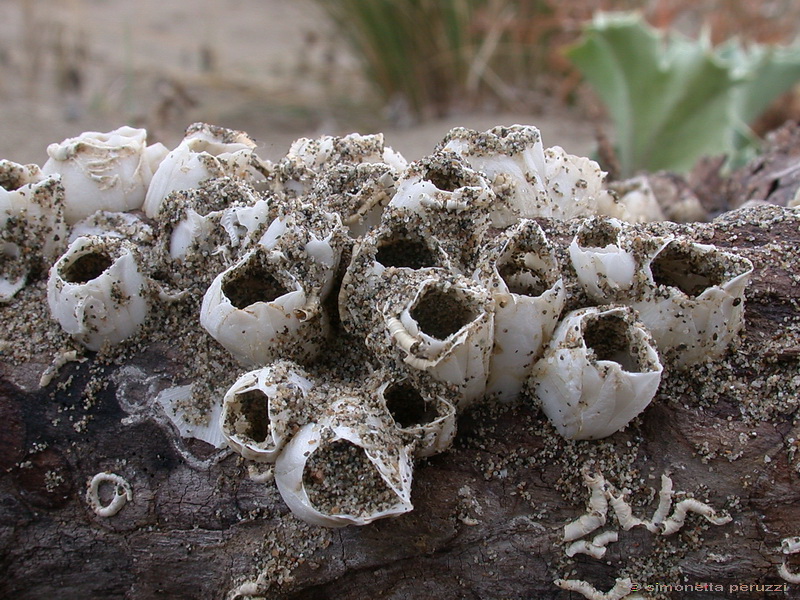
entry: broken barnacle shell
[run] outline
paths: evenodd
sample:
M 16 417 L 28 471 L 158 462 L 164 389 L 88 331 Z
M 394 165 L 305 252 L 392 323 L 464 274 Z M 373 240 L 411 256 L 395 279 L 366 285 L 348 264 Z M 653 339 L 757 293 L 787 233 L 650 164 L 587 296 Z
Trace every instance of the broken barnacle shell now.
M 205 180 L 223 177 L 228 177 L 251 183 L 255 180 L 256 171 L 253 166 L 255 143 L 246 133 L 203 123 L 195 123 L 187 128 L 184 140 L 162 160 L 152 178 L 143 205 L 143 210 L 148 217 L 155 218 L 159 212 L 163 201 L 171 192 L 196 188 Z
M 328 169 L 340 165 L 382 164 L 395 174 L 402 172 L 407 166 L 407 161 L 398 153 L 384 144 L 384 134 L 363 135 L 355 133 L 344 136 L 322 136 L 316 139 L 300 138 L 292 144 L 286 156 L 276 165 L 275 174 L 279 189 L 285 192 L 291 197 L 303 196 L 309 192 L 317 179 L 321 175 Z
M 50 270 L 47 288 L 49 305 L 51 313 L 65 331 L 89 349 L 97 352 L 104 344 L 116 344 L 132 335 L 144 321 L 149 309 L 148 284 L 140 265 L 136 247 L 126 240 L 110 237 L 85 236 L 75 240 Z
M 712 246 L 681 239 L 674 239 L 660 246 L 645 262 L 642 269 L 645 277 L 641 292 L 630 303 L 654 337 L 662 355 L 678 367 L 685 367 L 725 353 L 742 326 L 744 306 L 744 293 L 753 269 L 752 263 L 747 259 Z
M 637 261 L 630 236 L 626 234 L 623 222 L 615 218 L 595 217 L 583 221 L 569 247 L 569 255 L 580 285 L 591 299 L 600 303 L 610 303 L 629 298 L 637 280 Z
M 3 159 L 0 163 L 0 302 L 8 302 L 25 285 L 31 273 L 51 264 L 65 249 L 67 241 L 67 230 L 63 215 L 63 189 L 58 176 L 44 176 L 37 165 L 21 165 Z
M 275 479 L 279 492 L 295 516 L 313 525 L 332 527 L 367 524 L 377 519 L 397 516 L 413 509 L 410 497 L 413 468 L 409 448 L 394 429 L 387 426 L 386 418 L 380 414 L 354 390 L 330 390 L 327 394 L 334 397 L 320 419 L 302 426 L 277 457 L 275 468 Z
M 201 325 L 242 364 L 248 366 L 262 366 L 282 357 L 306 363 L 317 355 L 328 333 L 328 318 L 321 305 L 319 295 L 308 287 L 308 283 L 296 277 L 287 269 L 285 256 L 281 252 L 260 246 L 248 252 L 235 264 L 221 273 L 214 279 L 203 298 L 200 315 Z
M 565 292 L 554 250 L 540 226 L 533 220 L 523 220 L 496 237 L 484 251 L 484 260 L 474 277 L 492 292 L 495 304 L 494 327 L 494 345 L 491 357 L 486 393 L 497 396 L 502 400 L 513 400 L 518 396 L 534 362 L 540 357 L 556 326 L 565 303 Z
M 462 128 L 452 129 L 436 149 L 454 151 L 464 157 L 472 168 L 486 175 L 497 198 L 491 213 L 492 225 L 502 228 L 510 225 L 520 218 L 548 217 L 564 220 L 576 217 L 597 214 L 597 203 L 606 199 L 607 193 L 603 188 L 604 173 L 596 162 L 568 154 L 560 146 L 544 149 L 539 130 L 533 126 L 513 125 L 508 127 L 499 126 L 483 132 Z
M 274 462 L 286 443 L 303 423 L 303 411 L 308 393 L 315 386 L 305 371 L 291 361 L 279 360 L 266 367 L 243 374 L 231 387 L 224 396 L 222 412 L 219 421 L 222 433 L 230 447 L 246 459 L 264 462 Z
M 141 218 L 135 213 L 125 213 L 102 211 L 98 211 L 72 226 L 70 230 L 69 243 L 82 236 L 107 236 L 127 239 L 143 246 L 152 245 L 155 240 L 155 234 L 150 223 Z
M 452 400 L 461 410 L 482 397 L 485 391 L 493 339 L 494 303 L 490 293 L 481 286 L 462 275 L 430 270 L 408 271 L 398 273 L 396 288 L 386 302 L 378 305 L 373 323 L 374 332 L 365 339 L 366 346 L 408 374 L 420 389 L 424 389 L 429 379 L 449 386 L 452 391 Z
M 49 158 L 41 169 L 44 174 L 60 174 L 65 191 L 64 202 L 66 223 L 71 225 L 99 210 L 122 212 L 141 209 L 148 186 L 158 165 L 168 152 L 161 143 L 147 145 L 145 130 L 124 126 L 108 133 L 86 132 L 77 137 L 49 145 L 47 151 Z
M 346 237 L 340 218 L 337 214 L 324 211 L 309 203 L 289 202 L 258 238 L 257 244 L 267 249 L 276 251 L 282 256 L 287 267 L 298 280 L 302 280 L 306 289 L 324 299 L 332 289 Z
M 456 430 L 456 410 L 454 405 L 445 398 L 447 392 L 435 393 L 435 386 L 430 386 L 425 390 L 418 390 L 409 378 L 399 378 L 382 371 L 375 380 L 377 385 L 375 392 L 380 405 L 391 417 L 402 440 L 414 448 L 414 456 L 419 458 L 432 456 L 449 448 L 455 436 Z
M 649 404 L 658 389 L 663 369 L 651 337 L 630 307 L 612 306 L 579 309 L 568 314 L 557 328 L 543 358 L 534 365 L 528 384 L 542 409 L 561 435 L 568 439 L 596 439 L 608 436 L 623 428 Z

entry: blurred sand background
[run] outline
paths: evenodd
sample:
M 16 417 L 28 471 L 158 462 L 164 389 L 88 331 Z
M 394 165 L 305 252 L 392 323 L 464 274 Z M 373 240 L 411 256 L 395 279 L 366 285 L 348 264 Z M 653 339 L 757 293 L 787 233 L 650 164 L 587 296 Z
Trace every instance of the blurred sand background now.
M 89 130 L 108 131 L 124 124 L 147 128 L 150 139 L 174 147 L 187 126 L 197 120 L 246 131 L 260 144 L 262 156 L 274 160 L 284 155 L 293 139 L 328 134 L 385 132 L 387 143 L 412 160 L 427 154 L 452 126 L 464 126 L 482 130 L 498 124 L 527 123 L 540 127 L 546 146 L 560 145 L 573 154 L 589 154 L 595 145 L 592 123 L 578 111 L 544 100 L 514 113 L 473 112 L 418 124 L 379 105 L 359 71 L 357 61 L 318 6 L 306 0 L 0 0 L 0 157 L 23 163 L 44 163 L 47 145 Z

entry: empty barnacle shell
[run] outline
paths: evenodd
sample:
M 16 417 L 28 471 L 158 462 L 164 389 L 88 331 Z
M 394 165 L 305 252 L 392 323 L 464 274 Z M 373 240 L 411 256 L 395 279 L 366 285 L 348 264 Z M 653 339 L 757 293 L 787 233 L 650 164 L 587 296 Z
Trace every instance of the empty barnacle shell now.
M 494 345 L 491 357 L 486 393 L 496 395 L 502 400 L 512 400 L 518 396 L 534 362 L 540 357 L 557 324 L 565 303 L 565 292 L 554 250 L 540 226 L 532 220 L 523 220 L 500 234 L 485 250 L 484 261 L 475 276 L 491 292 L 495 302 L 494 329 Z
M 432 456 L 449 448 L 455 436 L 456 430 L 456 410 L 453 404 L 445 399 L 445 394 L 433 394 L 426 390 L 417 389 L 409 378 L 398 378 L 382 373 L 378 381 L 376 392 L 380 404 L 391 417 L 402 439 L 414 447 L 414 456 L 419 458 Z
M 711 246 L 677 238 L 659 247 L 642 266 L 645 277 L 641 292 L 631 304 L 654 337 L 661 353 L 672 360 L 675 366 L 682 367 L 724 354 L 743 324 L 744 294 L 753 269 L 752 263 L 747 259 Z
M 486 175 L 498 200 L 492 207 L 491 218 L 492 224 L 497 227 L 507 227 L 521 217 L 552 216 L 552 203 L 546 193 L 544 176 L 546 164 L 540 131 L 534 126 L 513 125 L 509 127 L 496 127 L 484 132 L 459 127 L 451 130 L 437 148 L 455 152 L 464 157 L 472 168 Z
M 328 527 L 340 527 L 348 525 L 365 525 L 377 519 L 398 516 L 414 509 L 410 499 L 413 468 L 409 449 L 391 429 L 387 428 L 385 420 L 368 407 L 359 396 L 352 392 L 341 395 L 331 403 L 325 415 L 318 421 L 303 425 L 278 456 L 275 467 L 275 480 L 282 497 L 295 516 L 311 524 Z
M 561 435 L 568 439 L 596 439 L 606 437 L 623 428 L 649 404 L 658 389 L 663 368 L 651 337 L 630 307 L 622 306 L 584 308 L 569 313 L 558 326 L 542 359 L 533 366 L 529 382 L 532 392 L 542 409 Z
M 136 247 L 126 240 L 110 237 L 85 236 L 75 240 L 50 270 L 47 289 L 49 306 L 52 315 L 64 330 L 89 349 L 97 351 L 105 344 L 116 344 L 133 334 L 146 318 L 149 306 L 147 294 L 148 284 L 139 264 Z
M 328 168 L 340 165 L 376 164 L 381 163 L 387 166 L 395 175 L 406 168 L 407 162 L 400 154 L 384 144 L 384 134 L 364 135 L 354 133 L 344 136 L 323 136 L 316 139 L 300 138 L 292 144 L 287 154 L 278 164 L 276 170 L 277 182 L 281 190 L 286 192 L 291 196 L 301 196 L 309 192 L 318 177 L 324 173 Z
M 399 285 L 383 307 L 379 306 L 377 318 L 373 322 L 382 330 L 366 337 L 367 347 L 393 361 L 423 386 L 426 378 L 448 385 L 454 390 L 454 400 L 459 408 L 464 408 L 484 395 L 492 346 L 494 318 L 494 302 L 490 294 L 481 286 L 463 276 L 423 270 L 418 272 L 411 271 L 398 278 Z
M 579 282 L 586 293 L 596 302 L 605 303 L 620 301 L 630 296 L 636 282 L 637 262 L 629 237 L 625 232 L 623 223 L 616 218 L 596 217 L 583 221 L 569 247 L 569 255 Z
M 63 188 L 57 175 L 44 176 L 37 165 L 21 165 L 3 159 L 0 163 L 0 302 L 8 302 L 24 286 L 30 273 L 45 265 L 49 266 L 66 248 L 67 230 L 63 215 Z
M 148 217 L 154 218 L 158 215 L 162 202 L 171 192 L 196 188 L 205 180 L 221 177 L 227 177 L 251 182 L 255 177 L 255 171 L 252 166 L 255 143 L 246 133 L 203 123 L 195 123 L 187 128 L 184 140 L 162 160 L 152 178 L 142 207 Z
M 281 255 L 290 272 L 298 279 L 303 281 L 305 288 L 324 299 L 332 288 L 346 236 L 338 214 L 320 211 L 318 207 L 307 203 L 292 202 L 282 208 L 281 214 L 273 220 L 258 239 L 258 245 L 269 250 L 273 250 Z
M 306 397 L 314 385 L 305 371 L 291 361 L 279 360 L 266 367 L 242 374 L 225 394 L 220 421 L 220 428 L 229 446 L 246 459 L 264 462 L 274 462 L 286 443 L 303 422 L 303 409 Z
M 122 212 L 139 209 L 143 206 L 147 188 L 158 165 L 167 153 L 167 149 L 160 143 L 147 146 L 145 130 L 124 126 L 108 133 L 86 132 L 77 137 L 49 145 L 47 151 L 49 158 L 42 168 L 44 174 L 60 174 L 65 190 L 65 217 L 67 224 L 71 225 L 99 210 Z
M 306 285 L 286 270 L 284 256 L 279 252 L 259 246 L 247 253 L 235 264 L 218 275 L 204 295 L 200 315 L 201 325 L 242 364 L 250 366 L 263 365 L 282 357 L 305 362 L 316 356 L 328 333 L 328 319 L 321 306 L 319 296 L 307 291 Z
M 204 291 L 215 275 L 232 264 L 243 250 L 242 246 L 256 243 L 262 223 L 268 223 L 273 217 L 270 202 L 247 183 L 226 177 L 206 181 L 197 188 L 173 192 L 163 202 L 157 219 L 160 227 L 157 252 L 162 275 L 180 288 L 197 287 Z

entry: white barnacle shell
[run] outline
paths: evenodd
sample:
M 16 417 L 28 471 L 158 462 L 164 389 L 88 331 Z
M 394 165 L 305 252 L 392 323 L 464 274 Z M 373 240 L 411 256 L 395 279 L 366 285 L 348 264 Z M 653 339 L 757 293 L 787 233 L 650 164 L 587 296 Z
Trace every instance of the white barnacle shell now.
M 540 133 L 536 127 L 523 125 L 513 125 L 509 127 L 496 127 L 484 132 L 463 128 L 453 128 L 437 148 L 455 152 L 464 157 L 471 167 L 486 175 L 498 200 L 492 207 L 491 218 L 492 224 L 497 227 L 507 227 L 522 217 L 553 216 L 552 202 L 546 192 L 545 174 L 547 165 Z
M 391 417 L 401 438 L 409 444 L 413 444 L 415 457 L 419 458 L 432 456 L 449 448 L 455 436 L 457 416 L 455 406 L 445 398 L 444 394 L 436 395 L 415 387 L 410 378 L 391 377 L 384 373 L 378 380 L 378 386 L 375 391 L 379 404 Z
M 655 339 L 661 353 L 673 360 L 676 366 L 683 367 L 724 354 L 742 326 L 745 290 L 753 269 L 752 263 L 747 259 L 719 249 L 714 246 L 695 243 L 688 240 L 674 239 L 663 245 L 649 257 L 643 267 L 645 278 L 642 292 L 630 304 L 638 311 L 639 316 Z
M 495 303 L 494 341 L 486 393 L 496 395 L 502 400 L 512 400 L 517 397 L 530 373 L 530 368 L 541 355 L 557 324 L 565 303 L 565 292 L 554 251 L 541 228 L 535 221 L 525 219 L 499 235 L 485 251 L 484 261 L 474 277 L 491 291 Z
M 375 315 L 374 306 L 384 303 L 396 288 L 398 273 L 434 269 L 451 270 L 453 266 L 448 255 L 444 250 L 439 240 L 431 231 L 427 219 L 422 215 L 390 209 L 385 215 L 379 227 L 370 231 L 354 245 L 351 260 L 342 280 L 338 302 L 341 322 L 349 332 L 364 337 L 371 332 Z
M 126 239 L 141 245 L 152 244 L 155 239 L 155 235 L 152 226 L 135 213 L 125 213 L 102 211 L 98 211 L 73 225 L 70 231 L 69 244 L 79 237 L 88 236 L 106 236 Z
M 352 237 L 360 237 L 370 229 L 378 226 L 385 208 L 395 191 L 397 172 L 386 163 L 361 163 L 354 165 L 343 163 L 330 166 L 316 178 L 308 196 L 307 200 L 319 206 L 324 210 L 338 214 Z
M 109 237 L 85 236 L 75 240 L 50 270 L 48 282 L 48 302 L 52 316 L 58 321 L 62 328 L 89 349 L 96 351 L 105 343 L 116 344 L 133 334 L 144 321 L 148 312 L 147 281 L 141 269 L 135 247 L 125 240 Z
M 65 217 L 67 224 L 71 225 L 99 210 L 122 212 L 139 209 L 143 206 L 147 188 L 158 165 L 167 153 L 167 149 L 159 143 L 148 146 L 146 142 L 147 131 L 125 126 L 107 133 L 86 132 L 77 137 L 49 145 L 47 149 L 49 158 L 42 168 L 44 174 L 60 173 L 65 190 Z
M 222 411 L 219 422 L 221 430 L 229 446 L 244 458 L 261 462 L 274 462 L 288 440 L 301 423 L 301 409 L 305 404 L 307 395 L 314 385 L 305 371 L 289 361 L 279 360 L 266 367 L 242 374 L 225 394 Z
M 428 210 L 462 211 L 489 203 L 493 200 L 488 182 L 484 177 L 470 167 L 468 163 L 457 153 L 450 151 L 439 151 L 411 164 L 402 174 L 397 186 L 397 190 L 389 205 L 409 211 L 424 213 Z
M 394 432 L 386 428 L 385 420 L 369 408 L 357 394 L 345 392 L 333 401 L 322 419 L 302 426 L 278 456 L 275 468 L 275 481 L 283 499 L 297 517 L 313 525 L 332 527 L 367 524 L 377 519 L 397 516 L 413 509 L 410 497 L 413 468 L 409 449 Z
M 162 202 L 171 192 L 196 188 L 206 179 L 221 177 L 252 181 L 254 177 L 252 165 L 255 142 L 244 132 L 232 130 L 203 123 L 196 123 L 188 127 L 181 143 L 162 160 L 152 178 L 142 207 L 148 217 L 155 218 L 159 213 Z
M 496 203 L 495 195 L 485 177 L 471 168 L 461 156 L 452 151 L 440 151 L 412 163 L 399 179 L 396 192 L 392 198 L 385 214 L 392 215 L 416 215 L 421 218 L 450 258 L 454 267 L 462 273 L 472 273 L 479 259 L 480 243 L 491 223 L 489 217 L 491 209 Z
M 328 319 L 322 309 L 319 296 L 308 291 L 305 282 L 301 282 L 287 270 L 281 252 L 258 247 L 247 253 L 236 263 L 218 275 L 206 292 L 201 306 L 200 321 L 203 327 L 242 364 L 249 366 L 262 366 L 282 356 L 303 362 L 316 356 L 328 332 Z
M 664 214 L 651 186 L 647 176 L 642 175 L 629 179 L 609 184 L 609 188 L 617 200 L 603 202 L 598 208 L 599 212 L 604 215 L 618 218 L 629 223 L 642 223 L 666 220 Z
M 533 366 L 529 384 L 542 409 L 561 435 L 569 439 L 596 439 L 608 436 L 623 428 L 649 404 L 658 389 L 663 368 L 650 336 L 641 323 L 636 320 L 634 311 L 627 306 L 591 307 L 570 312 L 557 328 L 543 358 Z
M 579 282 L 586 293 L 595 301 L 602 303 L 616 302 L 629 297 L 636 282 L 637 264 L 635 254 L 630 243 L 630 238 L 625 232 L 622 221 L 614 218 L 596 217 L 583 221 L 569 247 L 569 255 Z
M 552 218 L 567 220 L 577 217 L 584 217 L 597 214 L 598 200 L 607 193 L 603 187 L 603 183 L 606 173 L 602 171 L 596 162 L 588 158 L 568 154 L 558 145 L 544 150 L 545 170 L 544 174 L 545 188 L 553 207 Z
M 494 300 L 483 287 L 463 276 L 450 274 L 437 270 L 421 270 L 406 274 L 406 283 L 398 287 L 393 300 L 389 301 L 381 311 L 383 336 L 367 337 L 366 344 L 379 352 L 387 352 L 414 377 L 426 376 L 455 389 L 458 408 L 464 408 L 485 394 L 494 329 Z M 390 346 L 386 350 L 376 347 L 389 341 Z
M 385 145 L 383 134 L 364 135 L 354 133 L 344 136 L 322 136 L 316 139 L 300 138 L 293 142 L 287 154 L 277 165 L 277 175 L 282 189 L 292 195 L 301 196 L 309 192 L 318 177 L 328 169 L 337 165 L 384 164 L 394 173 L 399 173 L 406 168 L 407 162 L 399 153 Z
M 293 202 L 282 208 L 282 213 L 272 221 L 260 237 L 257 244 L 283 256 L 290 270 L 298 279 L 302 279 L 306 289 L 324 299 L 332 289 L 341 254 L 344 238 L 344 232 L 340 218 L 337 214 L 325 212 L 310 204 Z
M 159 270 L 169 278 L 170 285 L 183 289 L 194 287 L 206 288 L 216 274 L 233 264 L 247 246 L 255 244 L 264 225 L 274 217 L 271 213 L 270 202 L 246 182 L 226 177 L 206 180 L 196 189 L 172 192 L 162 204 L 158 218 L 159 232 L 157 255 L 162 264 Z
M 63 218 L 63 188 L 57 175 L 44 177 L 37 165 L 22 165 L 1 159 L 0 164 L 0 302 L 8 302 L 25 285 L 29 272 L 38 264 L 44 263 L 48 266 L 62 253 L 66 246 L 67 229 Z

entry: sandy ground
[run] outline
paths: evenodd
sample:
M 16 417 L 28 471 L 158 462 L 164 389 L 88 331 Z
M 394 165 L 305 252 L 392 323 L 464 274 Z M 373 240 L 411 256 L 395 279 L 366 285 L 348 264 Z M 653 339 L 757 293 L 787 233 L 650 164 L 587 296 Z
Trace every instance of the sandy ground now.
M 175 146 L 188 123 L 204 121 L 249 132 L 260 144 L 265 158 L 278 159 L 296 137 L 384 131 L 387 143 L 412 160 L 425 155 L 453 125 L 484 129 L 499 124 L 526 123 L 540 127 L 546 145 L 560 145 L 573 154 L 589 154 L 594 146 L 592 125 L 573 110 L 554 106 L 552 102 L 517 113 L 476 113 L 455 115 L 447 119 L 402 127 L 384 119 L 352 56 L 316 4 L 309 0 L 196 0 L 189 2 L 170 0 L 2 0 L 0 10 L 0 157 L 23 163 L 44 163 L 47 145 L 88 130 L 107 131 L 124 124 L 147 127 L 151 139 Z

